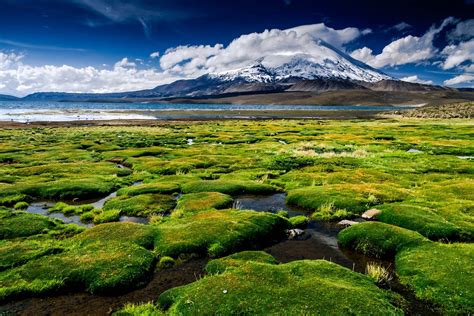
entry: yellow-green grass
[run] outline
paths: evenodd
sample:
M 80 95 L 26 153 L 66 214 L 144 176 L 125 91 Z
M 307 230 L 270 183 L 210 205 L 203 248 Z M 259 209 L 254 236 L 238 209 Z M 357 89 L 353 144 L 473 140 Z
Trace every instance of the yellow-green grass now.
M 415 292 L 415 294 L 419 299 L 431 302 L 438 306 L 440 310 L 443 314 L 461 314 L 468 315 L 474 313 L 474 271 L 473 267 L 474 257 L 474 244 L 455 243 L 451 244 L 430 243 L 415 248 L 402 251 L 396 256 L 396 270 L 402 284 L 406 285 Z
M 82 231 L 84 229 L 74 224 L 66 225 L 61 222 L 63 221 L 50 219 L 47 217 L 40 215 L 17 211 L 0 210 L 0 239 L 11 239 L 21 237 L 25 237 L 45 234 L 70 236 Z
M 182 314 L 243 314 L 263 315 L 283 313 L 289 315 L 322 314 L 326 315 L 335 314 L 370 315 L 380 314 L 389 315 L 400 315 L 404 313 L 394 305 L 399 297 L 389 292 L 379 289 L 370 278 L 324 260 L 306 261 L 296 261 L 285 264 L 277 264 L 266 255 L 249 254 L 239 257 L 218 259 L 220 269 L 215 269 L 216 263 L 212 261 L 208 264 L 208 270 L 218 274 L 212 274 L 188 285 L 168 290 L 159 297 L 158 306 L 169 315 Z M 159 307 L 153 307 L 156 311 Z
M 0 240 L 0 271 L 6 270 L 26 263 L 29 261 L 43 256 L 61 252 L 63 249 L 55 239 L 48 239 L 44 240 L 28 240 L 18 241 Z
M 384 184 L 370 184 L 362 183 L 360 184 L 344 184 L 315 186 L 297 189 L 289 191 L 287 198 L 287 203 L 310 210 L 315 211 L 314 218 L 320 217 L 325 220 L 334 218 L 336 219 L 340 217 L 337 212 L 343 210 L 345 214 L 341 217 L 348 217 L 359 214 L 370 207 L 381 202 L 401 201 L 408 196 L 406 190 L 392 185 Z
M 137 195 L 154 193 L 165 194 L 170 194 L 180 191 L 179 183 L 167 182 L 160 182 L 160 180 L 155 181 L 157 182 L 145 183 L 133 186 L 123 188 L 117 191 L 118 196 L 124 195 L 133 196 Z
M 155 241 L 155 237 L 158 233 L 158 228 L 154 226 L 123 222 L 118 222 L 116 223 L 108 223 L 95 226 L 77 235 L 71 239 L 74 243 L 78 243 L 82 244 L 93 243 L 103 241 L 113 241 L 123 243 L 134 243 L 147 249 L 153 249 Z
M 387 204 L 376 206 L 376 208 L 382 210 L 381 214 L 377 216 L 377 219 L 383 222 L 416 231 L 428 238 L 434 240 L 446 240 L 450 241 L 461 240 L 472 240 L 474 235 L 474 227 L 468 225 L 458 226 L 456 222 L 451 217 L 448 212 L 441 212 L 436 208 L 440 205 L 433 205 L 433 207 L 428 207 L 408 202 Z M 449 203 L 451 207 L 455 206 Z
M 194 193 L 184 194 L 179 197 L 176 208 L 177 210 L 186 211 L 199 211 L 213 209 L 218 209 L 227 208 L 231 206 L 233 201 L 232 197 L 226 194 L 221 193 L 217 192 L 200 192 L 198 193 Z
M 338 242 L 342 247 L 354 249 L 369 256 L 380 258 L 393 258 L 401 249 L 417 246 L 430 241 L 416 232 L 396 226 L 377 222 L 364 222 L 350 227 L 341 231 L 338 236 Z
M 124 195 L 108 200 L 104 205 L 104 210 L 110 210 L 114 209 L 120 211 L 121 215 L 132 216 L 146 216 L 166 213 L 172 210 L 175 206 L 175 201 L 170 195 L 156 194 L 139 194 L 141 195 L 130 196 Z
M 186 254 L 208 255 L 212 257 L 221 256 L 244 248 L 250 248 L 281 239 L 284 235 L 284 231 L 289 225 L 287 219 L 270 213 L 264 213 L 252 211 L 222 210 L 211 210 L 195 213 L 187 213 L 181 218 L 168 218 L 157 225 L 159 232 L 157 237 L 155 250 L 161 255 L 175 257 Z
M 474 246 L 470 243 L 462 243 L 444 244 L 430 241 L 416 232 L 383 223 L 369 222 L 352 226 L 340 232 L 338 236 L 338 240 L 341 246 L 352 248 L 367 255 L 380 258 L 395 257 L 395 270 L 401 282 L 413 291 L 418 299 L 426 301 L 434 305 L 435 309 L 442 314 L 471 314 L 474 310 L 474 278 L 472 266 L 474 259 Z
M 36 295 L 60 291 L 66 289 L 82 289 L 92 293 L 98 293 L 122 291 L 135 287 L 150 273 L 154 265 L 154 257 L 150 252 L 139 246 L 132 243 L 121 243 L 113 241 L 104 242 L 100 241 L 83 245 L 71 245 L 69 250 L 53 255 L 43 256 L 35 260 L 29 261 L 25 264 L 15 268 L 0 272 L 0 301 L 2 301 L 16 297 Z
M 185 193 L 210 192 L 218 192 L 231 195 L 246 194 L 267 194 L 277 192 L 280 190 L 273 186 L 266 184 L 255 182 L 249 181 L 227 180 L 204 180 L 200 181 L 191 182 L 187 183 L 182 186 L 182 191 Z
M 250 249 L 261 241 L 272 241 L 290 225 L 286 219 L 285 228 L 275 228 L 280 219 L 265 216 L 259 217 L 239 211 L 221 211 L 195 210 L 188 212 L 173 210 L 175 193 L 218 192 L 235 196 L 242 193 L 263 194 L 285 191 L 297 197 L 296 203 L 314 212 L 313 219 L 330 220 L 357 216 L 370 207 L 380 207 L 383 212 L 380 220 L 414 230 L 406 234 L 393 227 L 387 230 L 402 236 L 385 235 L 386 229 L 375 229 L 374 236 L 387 242 L 371 242 L 362 225 L 359 231 L 361 237 L 353 237 L 354 244 L 371 255 L 400 254 L 434 244 L 427 239 L 449 241 L 471 241 L 474 227 L 474 164 L 464 156 L 472 156 L 474 152 L 472 120 L 402 120 L 320 121 L 316 120 L 170 122 L 149 126 L 31 127 L 0 130 L 0 204 L 12 207 L 18 202 L 51 201 L 101 198 L 118 189 L 120 197 L 114 200 L 122 209 L 107 205 L 104 220 L 117 220 L 117 210 L 124 215 L 152 215 L 155 211 L 148 212 L 150 203 L 171 202 L 166 208 L 179 216 L 161 218 L 161 213 L 155 216 L 151 226 L 124 223 L 102 224 L 76 235 L 83 230 L 29 214 L 0 220 L 0 232 L 8 234 L 11 256 L 2 273 L 34 265 L 36 261 L 58 256 L 68 256 L 73 249 L 95 243 L 137 245 L 158 256 L 164 250 L 176 257 L 194 254 L 218 256 L 241 249 Z M 449 279 L 457 281 L 457 276 L 449 270 L 450 262 L 458 256 L 446 250 L 446 260 L 436 261 L 429 269 L 427 263 L 416 267 L 416 260 L 405 269 L 418 272 L 408 280 L 428 280 L 435 287 Z M 92 222 L 102 212 L 67 208 L 66 214 L 78 214 Z M 62 253 L 49 253 L 47 240 L 54 243 L 58 240 Z M 435 291 L 408 282 L 422 295 Z M 126 268 L 115 264 L 117 273 L 127 280 Z M 147 200 L 141 196 L 148 195 L 162 195 L 163 199 Z M 53 288 L 47 284 L 56 276 L 51 271 L 51 279 L 42 282 L 47 290 Z M 54 268 L 59 272 L 70 267 L 58 265 Z M 448 272 L 442 279 L 435 269 Z M 125 165 L 131 169 L 118 169 L 117 162 Z M 87 288 L 85 283 L 80 283 L 74 290 Z M 468 257 L 461 265 L 471 268 Z M 36 250 L 30 244 L 33 240 L 39 244 Z M 197 207 L 203 200 L 186 207 Z M 416 148 L 423 153 L 407 152 Z M 430 270 L 436 279 L 428 279 Z M 410 205 L 401 211 L 399 205 Z M 131 185 L 137 181 L 144 181 L 136 186 Z M 94 257 L 95 250 L 86 256 Z M 316 303 L 321 297 L 311 298 Z M 191 137 L 193 145 L 186 144 Z M 422 255 L 429 257 L 427 249 Z

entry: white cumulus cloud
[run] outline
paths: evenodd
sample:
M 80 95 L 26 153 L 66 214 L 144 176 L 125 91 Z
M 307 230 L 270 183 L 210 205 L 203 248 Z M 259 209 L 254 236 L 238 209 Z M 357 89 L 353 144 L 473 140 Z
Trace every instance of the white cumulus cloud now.
M 227 47 L 221 44 L 209 45 L 180 46 L 169 49 L 160 57 L 159 52 L 150 53 L 150 58 L 159 58 L 161 69 L 139 69 L 135 62 L 127 58 L 117 61 L 110 69 L 100 69 L 91 66 L 79 68 L 68 65 L 56 66 L 52 65 L 34 66 L 22 63 L 23 56 L 13 53 L 0 53 L 0 93 L 22 95 L 40 91 L 89 92 L 101 93 L 127 91 L 151 88 L 180 79 L 195 78 L 206 73 L 222 71 L 245 66 L 264 56 L 270 56 L 269 62 L 278 62 L 282 58 L 288 58 L 297 54 L 308 54 L 315 58 L 324 59 L 326 51 L 322 52 L 317 42 L 322 40 L 342 50 L 344 45 L 363 35 L 370 33 L 369 29 L 362 30 L 352 27 L 341 29 L 335 29 L 321 24 L 305 25 L 285 30 L 276 29 L 243 35 L 235 39 Z M 95 2 L 88 0 L 77 0 L 82 3 L 100 11 L 105 8 L 104 1 Z M 109 19 L 122 20 L 122 15 L 115 15 L 118 11 L 107 13 Z M 130 15 L 124 15 L 123 19 L 129 19 Z
M 470 39 L 474 37 L 474 19 L 471 19 L 464 21 L 457 24 L 454 30 L 451 31 L 448 35 L 448 37 L 452 40 L 466 40 Z
M 433 81 L 431 80 L 424 80 L 420 78 L 416 75 L 412 75 L 414 76 L 409 76 L 401 78 L 400 80 L 413 83 L 418 83 L 422 84 L 431 85 L 433 84 Z
M 317 42 L 321 40 L 342 50 L 344 45 L 370 32 L 369 29 L 361 30 L 353 27 L 337 30 L 321 24 L 305 25 L 284 30 L 274 29 L 256 33 L 245 34 L 235 39 L 227 46 L 221 44 L 192 46 L 180 46 L 166 51 L 160 59 L 161 68 L 172 73 L 187 76 L 197 76 L 211 72 L 218 72 L 246 66 L 265 56 L 266 62 L 278 64 L 282 60 L 298 54 L 306 54 L 318 59 L 326 58 Z
M 442 66 L 443 69 L 450 69 L 454 67 L 458 66 L 466 62 L 471 64 L 466 66 L 471 68 L 474 61 L 474 39 L 470 39 L 472 40 L 466 42 L 462 42 L 456 45 L 451 45 L 447 46 L 443 49 L 442 54 L 446 56 L 446 60 L 444 62 Z
M 153 52 L 150 54 L 150 58 L 154 59 L 159 57 L 160 56 L 160 52 L 156 51 L 157 52 Z
M 456 20 L 452 17 L 445 19 L 439 27 L 431 27 L 425 34 L 420 37 L 411 35 L 398 39 L 385 46 L 380 54 L 373 54 L 372 48 L 364 47 L 356 50 L 351 53 L 351 56 L 356 59 L 360 60 L 374 67 L 379 68 L 387 66 L 394 66 L 425 61 L 435 56 L 438 51 L 436 47 L 433 44 L 434 37 L 448 25 L 454 23 Z
M 456 76 L 448 80 L 444 81 L 444 85 L 451 86 L 453 86 L 459 84 L 474 84 L 474 75 L 472 74 L 462 74 L 457 76 Z
M 57 92 L 90 92 L 97 93 L 129 91 L 152 88 L 158 85 L 171 82 L 180 78 L 156 69 L 137 69 L 136 64 L 127 58 L 124 58 L 116 63 L 111 69 L 98 69 L 91 66 L 78 68 L 67 65 L 57 66 L 51 65 L 35 66 L 27 65 L 22 62 L 23 56 L 12 53 L 0 53 L 0 93 L 21 96 L 40 91 Z

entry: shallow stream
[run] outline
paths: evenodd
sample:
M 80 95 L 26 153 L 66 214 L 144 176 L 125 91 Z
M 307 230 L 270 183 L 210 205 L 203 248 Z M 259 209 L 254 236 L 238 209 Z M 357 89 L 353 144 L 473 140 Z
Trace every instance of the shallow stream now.
M 195 281 L 205 274 L 203 269 L 208 259 L 195 259 L 169 269 L 155 272 L 143 287 L 121 295 L 105 296 L 94 295 L 86 293 L 67 293 L 55 296 L 40 298 L 29 298 L 16 301 L 0 307 L 0 313 L 7 311 L 22 315 L 60 315 L 107 314 L 119 308 L 128 302 L 137 303 L 156 300 L 161 293 L 170 288 L 190 283 Z M 337 235 L 341 228 L 335 223 L 310 221 L 302 236 L 291 240 L 284 240 L 262 250 L 272 255 L 282 263 L 305 259 L 324 259 L 338 264 L 360 273 L 364 273 L 368 262 L 375 262 L 393 271 L 393 262 L 377 260 L 351 251 L 339 248 L 337 241 Z M 285 201 L 286 197 L 285 192 L 266 196 L 256 195 L 243 195 L 235 198 L 233 207 L 242 210 L 253 210 L 263 212 L 276 212 L 282 210 L 287 211 L 289 216 L 310 215 L 307 211 L 286 205 Z M 435 314 L 428 306 L 419 301 L 394 278 L 389 285 L 392 289 L 406 298 L 409 304 L 408 309 L 410 313 L 422 315 Z M 66 223 L 75 223 L 89 228 L 94 225 L 81 223 L 78 216 L 66 216 L 60 213 L 48 213 L 48 208 L 54 204 L 42 202 L 43 203 L 32 203 L 26 211 L 33 213 L 41 214 L 62 220 Z M 120 221 L 134 222 L 144 224 L 149 223 L 146 218 L 131 217 L 121 216 Z M 91 203 L 96 208 L 102 207 L 107 200 L 116 196 L 116 191 L 106 197 Z

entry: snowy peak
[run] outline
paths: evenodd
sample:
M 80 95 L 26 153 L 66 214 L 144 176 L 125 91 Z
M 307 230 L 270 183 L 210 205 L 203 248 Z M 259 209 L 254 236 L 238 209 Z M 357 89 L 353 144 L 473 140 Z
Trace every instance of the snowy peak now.
M 355 60 L 346 54 L 336 49 L 323 41 L 319 41 L 317 45 L 317 51 L 292 53 L 292 54 L 281 53 L 263 57 L 248 66 L 222 72 L 209 74 L 209 78 L 219 79 L 225 81 L 233 81 L 238 80 L 250 83 L 271 83 L 290 78 L 297 78 L 310 80 L 319 79 L 337 79 L 370 82 L 376 82 L 382 80 L 392 80 L 395 79 L 359 61 Z
M 227 71 L 218 73 L 209 74 L 209 77 L 222 80 L 223 81 L 231 81 L 240 80 L 251 83 L 257 82 L 264 83 L 268 83 L 273 82 L 275 78 L 273 73 L 269 70 L 259 61 L 258 61 L 253 64 L 247 67 Z

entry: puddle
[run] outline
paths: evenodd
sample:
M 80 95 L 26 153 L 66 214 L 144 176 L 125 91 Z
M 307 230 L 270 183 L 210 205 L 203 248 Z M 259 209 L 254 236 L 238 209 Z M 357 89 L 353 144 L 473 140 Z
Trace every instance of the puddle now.
M 93 224 L 87 224 L 80 221 L 80 216 L 76 215 L 67 216 L 61 213 L 48 213 L 48 209 L 55 205 L 51 202 L 34 202 L 36 203 L 31 203 L 25 211 L 29 213 L 38 214 L 46 216 L 51 218 L 58 219 L 62 221 L 67 224 L 72 224 L 70 223 L 76 224 L 80 226 L 89 228 L 93 226 Z
M 242 195 L 235 198 L 234 201 L 233 208 L 239 209 L 243 209 L 252 210 L 263 212 L 270 212 L 275 213 L 281 210 L 287 211 L 289 216 L 291 217 L 299 215 L 305 215 L 305 212 L 301 209 L 294 207 L 289 206 L 285 204 L 286 194 L 284 193 L 279 193 L 265 196 L 259 195 Z
M 100 209 L 98 208 L 103 208 L 104 205 L 106 201 L 117 196 L 117 192 L 115 191 L 107 196 L 95 202 L 91 203 L 81 203 L 84 204 L 90 204 L 95 208 Z
M 61 213 L 49 213 L 48 209 L 54 206 L 55 202 L 35 202 L 31 203 L 25 211 L 31 213 L 44 215 L 48 217 L 58 219 L 62 221 L 67 224 L 73 223 L 83 227 L 89 228 L 95 225 L 91 223 L 84 223 L 80 220 L 80 216 L 76 215 L 72 215 L 68 216 Z M 106 201 L 117 196 L 117 191 L 111 193 L 107 196 L 98 200 L 91 200 L 83 201 L 79 204 L 74 204 L 72 205 L 90 204 L 95 208 L 99 209 L 103 207 Z M 149 224 L 149 218 L 138 217 L 122 216 L 119 219 L 120 222 L 130 222 L 144 224 Z M 132 186 L 138 185 L 143 182 L 139 181 L 132 184 Z M 126 168 L 125 166 L 119 165 L 117 166 L 121 167 Z
M 271 254 L 278 260 L 285 263 L 291 261 L 308 259 L 312 260 L 319 259 L 324 259 L 341 265 L 358 272 L 365 273 L 366 266 L 368 262 L 373 262 L 373 259 L 354 252 L 338 248 L 337 235 L 342 228 L 331 222 L 321 222 L 311 221 L 305 230 L 304 238 L 300 238 L 292 240 L 286 240 L 265 249 L 265 251 Z M 281 210 L 287 211 L 290 217 L 301 215 L 311 215 L 308 211 L 289 206 L 285 204 L 286 196 L 285 192 L 266 196 L 256 195 L 245 195 L 239 196 L 234 199 L 234 207 L 238 209 L 250 209 L 262 212 L 271 212 L 275 213 Z M 383 266 L 388 266 L 390 262 L 380 262 Z
M 147 218 L 139 217 L 121 216 L 119 219 L 120 222 L 129 222 L 141 224 L 147 224 L 149 223 L 149 219 Z
M 339 249 L 337 241 L 337 235 L 340 230 L 335 223 L 320 223 L 311 221 L 305 231 L 306 238 L 291 240 L 285 240 L 263 250 L 275 257 L 279 261 L 285 263 L 297 260 L 313 260 L 322 259 L 336 263 L 357 272 L 365 273 L 367 263 L 376 261 L 383 266 L 389 266 L 391 262 L 386 262 L 378 261 L 360 254 L 344 249 Z

